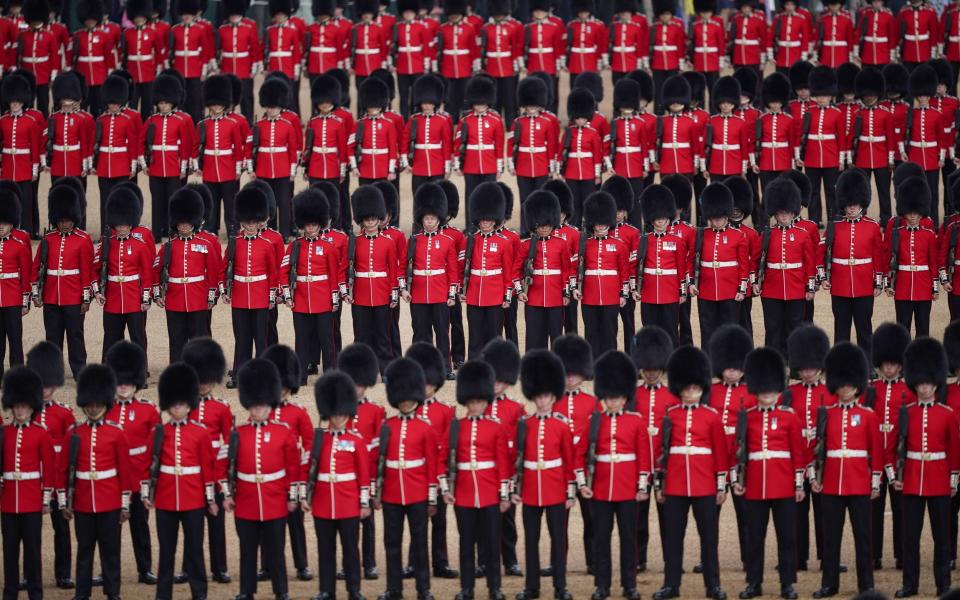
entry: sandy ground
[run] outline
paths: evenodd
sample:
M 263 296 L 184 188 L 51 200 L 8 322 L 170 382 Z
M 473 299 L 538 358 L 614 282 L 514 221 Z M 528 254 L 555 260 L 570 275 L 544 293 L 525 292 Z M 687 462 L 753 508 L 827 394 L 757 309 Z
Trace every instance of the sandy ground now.
M 732 597 L 743 588 L 743 574 L 740 570 L 735 519 L 732 507 L 727 505 L 721 514 L 720 557 L 722 585 Z M 593 578 L 587 575 L 581 539 L 582 520 L 576 507 L 570 518 L 569 587 L 576 598 L 588 598 L 594 589 Z M 161 310 L 153 306 L 148 319 L 150 386 L 141 397 L 156 400 L 156 379 L 167 363 L 168 349 L 165 319 Z M 649 570 L 638 577 L 639 588 L 646 598 L 662 585 L 662 563 L 656 519 L 651 515 L 651 541 L 648 560 Z M 123 595 L 128 598 L 148 598 L 154 596 L 154 588 L 136 584 L 137 575 L 129 536 L 125 529 L 123 536 Z M 238 548 L 232 517 L 228 517 L 227 534 L 229 568 L 235 581 L 228 585 L 210 584 L 210 599 L 229 598 L 238 593 Z M 686 573 L 682 589 L 685 596 L 700 597 L 703 589 L 701 576 L 690 573 L 690 568 L 699 558 L 699 540 L 691 517 L 686 544 Z M 876 588 L 892 596 L 901 584 L 900 572 L 893 569 L 891 526 L 888 513 L 886 524 L 885 570 L 876 573 Z M 72 598 L 72 592 L 53 588 L 52 530 L 47 519 L 44 526 L 44 580 L 48 597 L 58 600 Z M 86 316 L 87 350 L 91 361 L 102 355 L 102 310 L 95 305 Z M 229 309 L 221 304 L 214 311 L 213 334 L 223 345 L 229 361 L 232 355 L 233 338 Z M 841 594 L 852 595 L 856 593 L 852 536 L 847 526 L 842 557 L 852 570 L 841 579 Z M 34 308 L 24 319 L 25 350 L 43 338 L 42 315 Z M 767 548 L 766 571 L 766 593 L 772 597 L 780 590 L 774 569 L 776 550 L 771 525 Z M 930 597 L 935 593 L 929 564 L 932 559 L 932 541 L 927 533 L 920 562 L 924 567 L 920 592 Z M 317 581 L 305 583 L 295 580 L 292 559 L 288 551 L 287 565 L 290 576 L 290 595 L 295 598 L 308 598 L 318 593 Z M 811 556 L 810 572 L 800 573 L 797 589 L 801 596 L 807 596 L 820 586 L 818 562 Z M 403 175 L 401 186 L 401 228 L 408 233 L 411 225 L 412 201 L 409 176 Z M 832 335 L 832 318 L 828 293 L 819 292 L 816 301 L 816 322 Z M 378 551 L 379 581 L 363 581 L 363 594 L 373 599 L 385 589 L 385 560 L 382 546 Z M 933 307 L 931 331 L 939 338 L 948 322 L 947 302 L 942 297 Z M 98 187 L 92 177 L 88 186 L 89 232 L 98 231 Z M 883 296 L 875 303 L 874 326 L 894 318 L 893 300 Z M 280 340 L 292 346 L 294 339 L 291 311 L 281 307 L 279 320 Z M 433 580 L 433 590 L 438 599 L 451 599 L 460 588 L 457 580 Z M 452 511 L 448 511 L 448 550 L 452 567 L 457 568 L 457 535 Z M 309 516 L 307 526 L 308 554 L 311 570 L 317 571 L 316 537 Z M 317 416 L 313 398 L 311 377 L 309 386 L 301 390 L 295 400 L 306 406 L 316 422 Z M 412 335 L 408 308 L 405 304 L 401 312 L 400 326 L 404 347 L 410 343 Z M 756 344 L 763 344 L 763 322 L 759 302 L 754 302 L 753 314 Z M 218 393 L 230 401 L 238 421 L 245 418 L 234 390 L 218 389 Z M 46 223 L 46 192 L 49 188 L 49 177 L 43 174 L 40 187 L 41 222 Z M 523 579 L 505 578 L 503 588 L 510 598 L 522 588 Z M 611 113 L 612 86 L 605 72 L 607 99 L 599 106 L 605 116 Z M 342 324 L 345 342 L 353 340 L 350 311 L 344 311 Z M 73 405 L 74 387 L 72 381 L 57 394 L 60 401 Z M 441 399 L 455 404 L 453 382 L 440 391 Z M 384 388 L 380 385 L 369 393 L 373 400 L 386 404 Z M 614 594 L 619 593 L 618 552 L 614 549 Z M 545 563 L 549 557 L 549 543 L 545 529 L 540 554 Z M 305 112 L 309 102 L 308 86 L 301 86 L 301 104 Z M 189 598 L 189 588 L 185 585 L 174 588 L 176 598 Z M 271 591 L 268 582 L 260 585 L 260 597 L 270 597 Z M 147 178 L 140 174 L 138 181 L 149 201 Z M 156 529 L 152 526 L 154 567 L 157 563 Z M 551 593 L 551 581 L 543 580 L 542 591 L 547 598 Z M 408 580 L 406 587 L 408 597 L 416 597 L 413 582 Z M 519 228 L 519 211 L 515 209 L 511 227 Z M 485 595 L 485 583 L 477 582 L 478 598 Z M 693 321 L 695 340 L 699 338 L 695 306 Z M 569 88 L 565 75 L 559 87 L 565 93 Z M 514 179 L 505 175 L 505 181 L 516 191 Z M 522 397 L 518 386 L 509 394 L 515 398 Z M 148 203 L 143 224 L 148 226 L 150 212 Z M 298 177 L 297 191 L 308 185 Z M 524 335 L 522 318 L 519 324 L 521 342 Z M 463 226 L 463 212 L 454 224 Z M 454 181 L 463 189 L 462 177 L 456 177 Z M 877 209 L 875 201 L 869 213 L 876 216 Z M 522 530 L 518 550 L 522 560 Z M 345 596 L 342 582 L 337 591 Z M 561 101 L 561 114 L 565 114 L 565 103 Z M 378 522 L 378 534 L 382 535 L 382 524 Z

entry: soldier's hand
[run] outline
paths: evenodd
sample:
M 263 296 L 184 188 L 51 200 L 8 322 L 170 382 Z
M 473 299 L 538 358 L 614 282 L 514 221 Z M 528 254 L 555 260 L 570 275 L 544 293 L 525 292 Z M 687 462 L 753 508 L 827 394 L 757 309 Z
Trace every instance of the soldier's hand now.
M 759 284 L 754 284 L 752 285 L 753 295 L 756 296 L 760 296 L 761 294 L 761 289 Z
M 751 167 L 751 171 L 756 174 L 758 174 L 760 173 L 760 169 L 758 165 L 752 165 Z
M 950 293 L 952 290 L 952 284 L 949 282 L 946 282 L 942 283 L 942 288 L 945 292 Z
M 150 511 L 153 507 L 153 502 L 148 498 L 143 498 L 142 502 L 146 510 Z
M 726 498 L 726 492 L 724 491 L 720 491 L 722 492 L 717 492 L 716 497 L 716 506 L 720 506 L 725 502 Z
M 894 296 L 895 292 L 893 288 L 889 288 L 889 286 L 886 290 L 887 296 L 892 297 Z
M 304 513 L 309 513 L 311 509 L 310 504 L 305 501 L 307 500 L 302 500 L 299 502 L 300 508 Z
M 801 502 L 805 499 L 806 495 L 804 491 L 802 489 L 800 490 L 796 490 L 795 493 L 795 500 L 797 503 Z
M 208 504 L 208 513 L 212 516 L 216 517 L 219 514 L 220 508 L 215 502 Z
M 796 170 L 797 169 L 801 169 L 804 167 L 804 163 L 802 159 L 795 159 L 794 161 Z
M 30 309 L 29 305 L 27 305 L 23 307 L 21 311 L 21 316 L 25 316 L 29 313 Z
M 447 302 L 447 306 L 450 307 L 451 307 L 455 306 L 456 302 L 454 298 L 450 297 L 452 298 L 448 298 Z
M 382 503 L 383 502 L 378 499 L 372 499 L 371 501 L 371 505 L 374 510 L 381 510 L 382 508 Z
M 438 509 L 437 505 L 428 505 L 427 514 L 430 518 L 436 515 L 438 511 Z
M 65 507 L 61 509 L 61 515 L 64 519 L 68 521 L 72 520 L 74 513 L 72 509 Z
M 635 290 L 631 292 L 631 296 L 632 298 L 635 302 L 639 302 L 641 299 L 641 293 L 639 290 Z
M 387 178 L 388 181 L 393 181 L 397 179 L 397 177 L 396 173 L 388 173 Z
M 574 499 L 569 499 L 565 501 L 565 507 L 567 510 L 572 509 L 575 504 L 576 504 L 576 500 Z
M 102 306 L 105 304 L 105 298 L 103 294 L 101 293 L 97 293 L 96 292 L 95 297 L 98 303 Z
M 399 301 L 397 300 L 391 300 L 391 301 L 389 304 L 389 305 L 391 309 L 395 308 L 399 305 Z
M 507 309 L 509 308 L 511 303 L 508 301 L 504 301 L 502 304 L 502 308 Z M 466 302 L 465 298 L 463 301 Z
M 32 300 L 35 307 L 39 308 L 43 306 L 43 302 L 41 297 L 39 295 L 35 296 L 34 296 Z
M 743 485 L 739 482 L 733 484 L 732 488 L 735 495 L 740 496 L 744 494 L 745 490 Z
M 893 488 L 897 491 L 902 491 L 903 487 L 903 485 L 902 481 L 896 480 L 894 480 L 891 484 Z
M 735 296 L 735 301 L 738 302 L 742 302 L 745 298 L 745 293 L 741 292 L 738 292 Z
M 400 292 L 400 296 L 409 304 L 411 300 L 411 296 L 409 292 L 410 291 L 404 290 Z
M 284 303 L 287 307 L 292 309 L 294 307 L 294 303 L 292 299 L 286 299 L 284 302 Z
M 84 314 L 89 311 L 90 303 L 88 302 L 82 302 L 80 308 L 81 315 L 82 314 Z
M 227 512 L 233 512 L 235 508 L 235 502 L 233 498 L 224 498 L 223 503 L 224 510 Z
M 289 501 L 288 500 L 287 505 L 288 512 L 293 512 L 297 509 L 298 505 L 298 501 Z
M 879 498 L 880 494 L 880 492 L 878 488 L 873 488 L 875 489 L 871 489 L 870 500 L 875 500 Z
M 710 179 L 710 174 L 708 170 L 703 170 L 702 172 L 702 176 L 707 179 Z
M 694 284 L 692 284 L 688 286 L 688 294 L 690 298 L 696 297 L 699 293 L 698 287 Z
M 621 308 L 625 307 L 627 299 L 625 297 L 621 296 L 619 299 L 619 307 Z
M 662 491 L 663 490 L 656 490 L 654 493 L 655 501 L 659 504 L 663 504 L 664 502 L 664 495 Z
M 657 172 L 660 170 L 660 166 L 658 162 L 654 162 L 650 164 L 650 169 L 653 171 Z
M 250 171 L 249 174 L 250 179 L 253 180 L 257 179 L 257 176 L 255 171 Z
M 46 515 L 51 514 L 52 510 L 49 504 L 42 506 L 42 514 Z
M 359 171 L 356 167 L 351 170 L 351 174 L 355 177 L 359 178 L 360 174 L 359 175 Z
M 154 298 L 154 303 L 159 307 L 163 309 L 165 305 L 165 301 L 162 297 L 158 296 Z
M 806 292 L 805 294 L 805 298 L 809 303 L 809 301 L 813 301 L 815 294 L 814 292 Z
M 582 292 L 578 289 L 574 289 L 572 292 L 573 298 L 574 300 L 579 301 L 582 299 Z
M 587 487 L 588 486 L 584 486 L 579 489 L 579 493 L 582 498 L 588 499 L 592 498 L 594 494 L 591 488 Z
M 360 515 L 361 519 L 365 519 L 371 516 L 373 510 L 369 507 L 363 507 L 360 511 Z
M 570 298 L 568 296 L 564 296 L 562 302 L 564 307 L 568 306 L 570 302 Z
M 938 164 L 941 169 L 945 166 L 944 165 L 945 161 L 943 160 L 941 160 L 937 162 L 939 163 Z
M 811 490 L 812 492 L 817 493 L 821 493 L 822 491 L 822 484 L 818 481 L 814 479 L 810 482 Z
M 509 501 L 500 501 L 499 505 L 500 513 L 504 513 L 508 511 L 512 505 L 513 504 Z
M 901 152 L 900 155 L 901 161 L 904 162 L 909 162 L 908 156 L 905 152 Z
M 526 303 L 528 302 L 528 296 L 526 293 L 522 292 L 518 295 L 518 298 L 521 302 Z
M 348 294 L 349 295 L 344 296 L 343 300 L 348 304 L 353 304 L 354 300 L 352 296 Z
M 448 494 L 443 494 L 443 500 L 446 504 L 451 505 L 455 504 L 455 500 L 454 498 L 451 494 L 447 493 Z
M 643 502 L 649 500 L 650 496 L 651 495 L 647 492 L 638 492 L 636 496 L 636 500 L 639 502 Z
M 511 500 L 514 505 L 520 505 L 522 502 L 521 496 L 515 493 L 511 495 Z
M 829 291 L 831 288 L 831 284 L 829 280 L 824 280 L 821 284 L 822 287 L 825 291 Z
M 939 292 L 934 292 L 932 295 L 932 299 L 935 300 L 937 300 L 939 297 Z
M 231 299 L 229 295 L 225 294 L 222 297 L 223 300 L 225 304 L 229 305 L 231 303 Z
M 119 519 L 121 523 L 125 523 L 130 520 L 129 519 L 130 517 L 130 513 L 129 509 L 125 509 L 127 510 L 121 510 Z
M 141 312 L 146 312 L 149 308 L 150 304 L 148 303 L 142 303 L 141 306 Z

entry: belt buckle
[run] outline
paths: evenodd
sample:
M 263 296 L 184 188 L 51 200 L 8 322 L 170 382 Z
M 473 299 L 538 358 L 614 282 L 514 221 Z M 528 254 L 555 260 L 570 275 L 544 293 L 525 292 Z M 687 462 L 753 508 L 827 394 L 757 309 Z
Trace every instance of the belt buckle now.
M 22 477 L 21 472 L 17 471 L 13 473 L 13 480 L 16 481 L 20 481 Z
M 882 432 L 887 433 L 891 432 L 893 428 L 893 424 L 881 424 L 880 428 Z
M 769 455 L 767 450 L 763 450 L 761 453 L 761 458 L 764 460 L 768 459 Z
M 477 468 L 477 463 L 475 460 L 471 460 L 470 462 L 470 466 L 471 470 L 476 470 Z
M 728 145 L 726 144 L 721 144 L 721 150 L 726 151 L 728 149 Z
M 661 275 L 662 273 L 662 269 L 660 268 L 656 268 L 655 271 L 656 271 L 656 275 Z
M 116 276 L 115 280 L 117 283 L 121 283 L 125 282 L 125 277 L 121 275 L 117 275 L 119 276 Z
M 539 470 L 543 470 L 544 466 L 544 462 L 542 459 L 537 461 L 537 469 Z
M 854 266 L 855 264 L 856 259 L 851 257 L 852 258 L 848 258 L 847 263 L 850 266 Z
M 480 271 L 480 275 L 482 276 L 486 276 L 487 274 L 487 270 L 485 269 L 481 269 Z
M 178 466 L 174 467 L 174 474 L 177 476 L 181 476 L 182 474 L 182 467 Z
M 654 426 L 651 426 L 647 428 L 647 430 L 649 435 L 657 435 L 659 432 L 659 428 Z
M 619 458 L 619 454 L 615 453 L 614 452 L 611 456 L 611 462 L 614 463 L 618 463 L 620 459 Z
M 922 454 L 921 452 L 921 460 L 923 461 L 927 461 L 931 460 L 931 453 L 927 452 L 923 452 Z
M 89 479 L 92 481 L 96 481 L 98 479 L 98 475 L 96 471 L 90 471 L 89 475 Z
M 254 477 L 255 483 L 259 483 L 257 484 L 263 483 L 263 479 L 264 479 L 262 474 L 256 474 Z
M 401 469 L 405 468 L 405 461 L 403 460 L 399 460 L 399 468 Z

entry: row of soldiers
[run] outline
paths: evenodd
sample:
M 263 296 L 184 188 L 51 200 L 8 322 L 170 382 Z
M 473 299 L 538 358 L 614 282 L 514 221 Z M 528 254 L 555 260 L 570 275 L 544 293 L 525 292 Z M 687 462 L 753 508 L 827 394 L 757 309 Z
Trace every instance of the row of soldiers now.
M 555 598 L 566 599 L 567 515 L 579 498 L 584 519 L 584 556 L 596 582 L 595 600 L 611 596 L 611 535 L 615 516 L 620 535 L 620 580 L 624 598 L 638 598 L 636 572 L 646 569 L 650 503 L 657 507 L 665 565 L 664 586 L 653 595 L 658 600 L 679 596 L 685 531 L 691 509 L 700 535 L 700 564 L 707 597 L 723 600 L 718 564 L 718 516 L 728 494 L 734 498 L 740 558 L 748 574 L 743 599 L 762 596 L 765 533 L 772 514 L 777 537 L 780 596 L 795 600 L 796 570 L 807 570 L 811 504 L 823 577 L 815 599 L 838 594 L 844 519 L 852 519 L 858 590 L 873 589 L 873 570 L 881 568 L 886 495 L 891 496 L 895 554 L 904 576 L 897 598 L 915 596 L 919 587 L 919 551 L 925 510 L 929 512 L 934 546 L 933 573 L 938 595 L 948 590 L 957 534 L 960 428 L 957 386 L 946 381 L 960 370 L 960 326 L 947 326 L 943 344 L 890 323 L 881 326 L 872 357 L 847 341 L 832 346 L 821 329 L 808 325 L 791 335 L 788 362 L 772 347 L 753 348 L 752 336 L 735 324 L 721 327 L 706 352 L 692 346 L 677 348 L 658 326 L 640 329 L 632 356 L 609 350 L 595 361 L 588 342 L 574 335 L 563 336 L 552 350 L 530 350 L 522 357 L 511 341 L 493 340 L 457 373 L 456 396 L 461 412 L 436 398 L 445 382 L 443 356 L 429 343 L 414 344 L 384 372 L 385 396 L 395 415 L 369 399 L 379 379 L 376 355 L 363 343 L 345 347 L 339 368 L 324 373 L 313 386 L 319 415 L 328 427 L 316 429 L 306 409 L 291 399 L 300 390 L 299 361 L 292 349 L 277 345 L 239 370 L 239 399 L 249 421 L 236 425 L 229 405 L 215 394 L 227 366 L 220 345 L 206 337 L 188 342 L 184 357 L 159 375 L 159 408 L 139 395 L 146 382 L 146 355 L 134 343 L 113 345 L 104 364 L 87 365 L 77 381 L 76 403 L 84 418 L 55 398 L 64 380 L 63 355 L 47 341 L 30 350 L 27 367 L 15 367 L 4 376 L 3 405 L 14 418 L 0 430 L 5 592 L 16 594 L 22 545 L 27 588 L 35 594 L 41 591 L 41 515 L 52 514 L 58 586 L 72 588 L 68 521 L 74 521 L 77 534 L 76 597 L 90 598 L 93 547 L 99 545 L 107 597 L 120 596 L 120 525 L 129 521 L 141 583 L 157 583 L 157 598 L 171 598 L 179 525 L 184 526 L 184 576 L 195 599 L 208 593 L 202 534 L 206 520 L 214 581 L 227 583 L 223 512 L 234 512 L 240 550 L 240 599 L 253 598 L 259 579 L 270 579 L 275 597 L 288 598 L 284 537 L 289 529 L 299 579 L 310 580 L 303 529 L 304 513 L 313 512 L 318 542 L 320 599 L 336 598 L 336 580 L 343 577 L 350 598 L 361 599 L 360 578 L 377 579 L 373 510 L 382 510 L 387 561 L 386 600 L 400 598 L 408 570 L 421 599 L 431 599 L 428 545 L 435 577 L 461 578 L 460 600 L 474 598 L 477 573 L 485 577 L 491 599 L 502 599 L 500 562 L 508 575 L 522 576 L 516 552 L 515 507 L 522 506 L 526 576 L 518 600 L 539 597 L 541 582 L 539 531 L 545 515 L 551 540 L 550 569 Z M 446 551 L 446 505 L 453 505 L 459 533 L 459 573 L 449 567 Z M 155 508 L 161 555 L 157 575 L 152 574 L 148 512 Z M 410 566 L 404 570 L 401 542 L 405 521 L 410 528 Z M 508 396 L 518 382 L 534 413 Z M 336 535 L 342 546 L 343 574 L 336 573 Z M 593 395 L 581 389 L 592 378 Z

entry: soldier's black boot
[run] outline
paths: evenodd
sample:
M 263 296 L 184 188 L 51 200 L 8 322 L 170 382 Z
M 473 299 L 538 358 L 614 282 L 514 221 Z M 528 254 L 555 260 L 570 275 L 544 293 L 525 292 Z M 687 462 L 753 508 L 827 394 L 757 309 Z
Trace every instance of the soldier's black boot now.
M 439 567 L 433 569 L 433 575 L 435 578 L 446 579 L 455 579 L 459 577 L 459 571 L 453 569 L 447 565 Z
M 489 600 L 507 600 L 501 589 L 495 589 L 489 591 Z
M 678 587 L 663 586 L 653 594 L 653 600 L 666 600 L 679 597 L 680 593 Z
M 559 589 L 554 591 L 554 600 L 573 600 L 572 594 L 566 589 Z
M 798 596 L 793 585 L 781 586 L 781 597 L 785 600 L 797 600 Z
M 822 587 L 814 592 L 813 593 L 813 598 L 818 599 L 832 597 L 838 593 L 838 589 L 833 587 Z
M 594 592 L 591 596 L 591 600 L 604 600 L 610 596 L 610 592 L 608 589 L 597 587 Z
M 749 584 L 744 590 L 739 593 L 739 599 L 746 600 L 762 596 L 762 587 L 758 584 Z
M 727 600 L 727 595 L 723 589 L 718 586 L 718 587 L 713 588 L 707 592 L 706 596 L 714 600 Z
M 539 598 L 540 594 L 539 590 L 535 590 L 524 589 L 515 596 L 515 600 L 535 600 Z
M 457 593 L 454 600 L 474 600 L 474 589 L 463 589 Z
M 627 600 L 640 600 L 641 596 L 640 592 L 635 588 L 628 589 L 624 589 L 622 595 Z
M 915 588 L 901 588 L 895 592 L 895 598 L 907 598 L 915 596 L 918 594 L 918 590 Z

